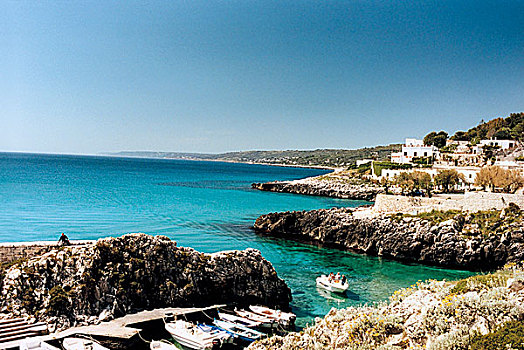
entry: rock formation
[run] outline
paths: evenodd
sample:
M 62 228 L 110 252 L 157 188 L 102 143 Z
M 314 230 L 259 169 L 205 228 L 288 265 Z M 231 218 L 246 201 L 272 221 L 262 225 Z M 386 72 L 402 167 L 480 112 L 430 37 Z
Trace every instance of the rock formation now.
M 370 201 L 374 200 L 377 194 L 383 192 L 383 188 L 376 186 L 358 184 L 360 185 L 325 181 L 309 181 L 297 180 L 299 181 L 256 183 L 252 183 L 252 188 L 264 191 L 268 191 L 284 193 L 289 193 L 340 198 L 344 199 L 363 200 Z
M 80 247 L 64 247 L 15 265 L 5 272 L 2 285 L 0 305 L 1 311 L 14 317 L 30 315 L 55 325 L 60 329 L 75 325 L 92 324 L 138 310 L 169 307 L 204 306 L 223 303 L 260 304 L 288 309 L 291 298 L 290 289 L 277 275 L 271 264 L 261 256 L 259 251 L 252 249 L 206 254 L 200 253 L 190 248 L 177 247 L 176 243 L 163 236 L 153 236 L 142 234 L 129 234 L 121 237 L 100 239 L 96 244 Z
M 469 213 L 447 212 L 453 216 L 443 221 L 436 220 L 437 214 L 418 217 L 409 215 L 383 215 L 372 217 L 354 217 L 352 209 L 342 208 L 295 212 L 273 213 L 261 216 L 256 221 L 254 227 L 257 233 L 291 239 L 399 260 L 455 268 L 461 268 L 473 270 L 493 270 L 502 266 L 508 262 L 517 262 L 524 259 L 524 224 L 522 213 L 509 215 L 506 211 L 479 212 L 479 214 Z

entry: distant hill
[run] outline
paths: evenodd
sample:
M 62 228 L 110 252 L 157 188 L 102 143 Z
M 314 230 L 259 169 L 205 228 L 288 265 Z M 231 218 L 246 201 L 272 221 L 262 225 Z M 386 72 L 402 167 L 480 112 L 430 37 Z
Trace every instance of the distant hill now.
M 378 160 L 389 160 L 391 152 L 397 152 L 401 150 L 401 144 L 393 144 L 391 145 L 361 148 L 352 150 L 336 149 L 303 150 L 249 151 L 232 152 L 217 154 L 185 153 L 171 152 L 133 151 L 126 151 L 114 153 L 109 153 L 106 155 L 129 157 L 164 158 L 173 159 L 202 160 L 214 160 L 253 163 L 289 165 L 330 167 L 351 167 L 360 159 L 370 158 Z

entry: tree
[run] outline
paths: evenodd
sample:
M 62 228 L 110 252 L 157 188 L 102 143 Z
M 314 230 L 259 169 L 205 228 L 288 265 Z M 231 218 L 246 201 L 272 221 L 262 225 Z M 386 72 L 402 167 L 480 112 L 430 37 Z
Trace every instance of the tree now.
M 501 188 L 505 192 L 511 193 L 516 191 L 520 187 L 524 186 L 524 178 L 515 170 L 506 170 L 497 166 L 489 166 L 481 168 L 475 180 L 475 185 L 482 187 L 484 190 L 487 186 L 493 191 L 497 188 Z
M 459 174 L 456 170 L 452 169 L 446 169 L 438 172 L 435 178 L 435 183 L 442 188 L 445 193 L 449 192 L 450 188 L 452 188 L 457 185 L 461 181 L 465 181 L 464 174 Z
M 380 183 L 383 187 L 384 185 L 385 193 L 388 194 L 389 194 L 389 188 L 391 184 L 390 180 L 388 178 L 384 177 L 383 176 L 380 180 Z
M 451 139 L 457 141 L 469 141 L 470 139 L 468 133 L 463 131 L 457 131 Z
M 406 172 L 401 173 L 395 177 L 395 184 L 400 187 L 401 187 L 403 196 L 406 192 L 411 193 L 414 189 L 414 182 L 412 177 L 410 173 Z
M 445 146 L 448 138 L 448 134 L 444 131 L 440 131 L 439 133 L 433 132 L 430 133 L 424 137 L 423 141 L 425 145 L 432 145 L 438 147 L 436 148 L 441 148 Z
M 426 190 L 429 197 L 431 195 L 430 191 L 431 189 L 432 181 L 431 177 L 428 173 L 417 171 L 411 172 L 403 172 L 396 176 L 395 181 L 396 184 L 402 188 L 402 194 L 408 193 L 409 194 L 414 195 L 417 190 Z

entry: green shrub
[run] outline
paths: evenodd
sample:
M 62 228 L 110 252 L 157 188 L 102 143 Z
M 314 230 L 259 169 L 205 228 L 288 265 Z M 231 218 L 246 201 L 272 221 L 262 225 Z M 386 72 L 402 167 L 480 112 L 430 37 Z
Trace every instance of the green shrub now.
M 458 281 L 456 285 L 449 291 L 453 294 L 463 294 L 472 291 L 491 288 L 505 286 L 508 279 L 508 277 L 504 271 L 500 271 L 492 274 L 478 275 L 472 276 L 466 279 Z
M 524 350 L 524 323 L 519 321 L 510 321 L 505 324 L 493 332 L 485 335 L 476 335 L 472 338 L 470 348 L 472 350 L 505 350 L 507 349 Z
M 48 310 L 49 314 L 59 314 L 64 312 L 68 310 L 69 306 L 70 306 L 69 295 L 59 284 L 50 290 L 49 295 L 50 293 L 50 298 Z

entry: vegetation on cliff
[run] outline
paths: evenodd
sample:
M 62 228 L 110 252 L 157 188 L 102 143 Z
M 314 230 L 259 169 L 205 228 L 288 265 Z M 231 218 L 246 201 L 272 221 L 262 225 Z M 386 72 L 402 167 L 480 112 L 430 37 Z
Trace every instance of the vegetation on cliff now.
M 291 333 L 283 337 L 275 336 L 252 344 L 248 349 L 256 350 L 281 349 L 285 350 L 312 349 L 381 350 L 419 349 L 440 350 L 497 349 L 521 349 L 524 338 L 522 323 L 524 319 L 524 271 L 521 267 L 509 266 L 504 269 L 488 275 L 475 276 L 458 282 L 434 281 L 418 282 L 410 287 L 395 292 L 387 302 L 372 306 L 367 305 L 338 310 L 333 308 L 323 319 L 317 318 L 315 324 L 298 333 Z

